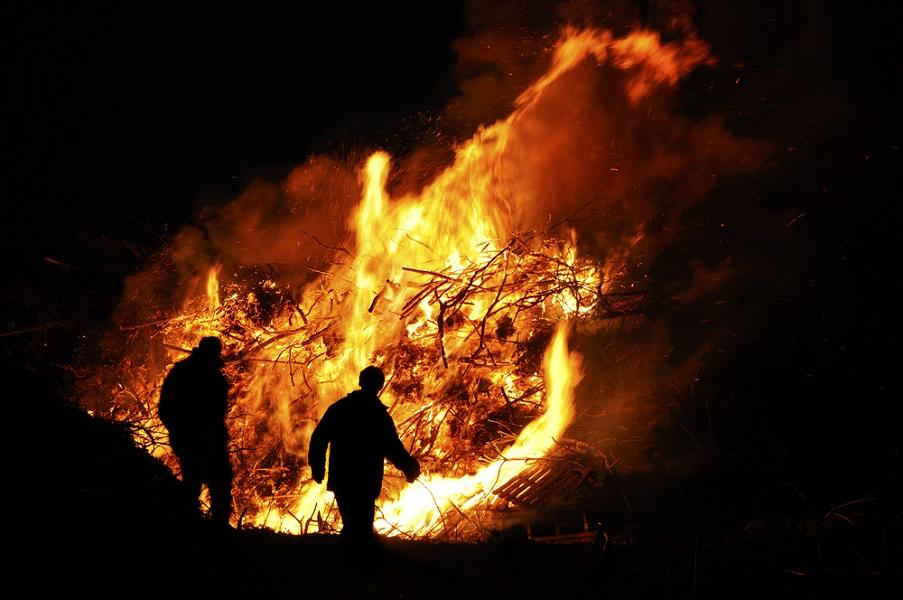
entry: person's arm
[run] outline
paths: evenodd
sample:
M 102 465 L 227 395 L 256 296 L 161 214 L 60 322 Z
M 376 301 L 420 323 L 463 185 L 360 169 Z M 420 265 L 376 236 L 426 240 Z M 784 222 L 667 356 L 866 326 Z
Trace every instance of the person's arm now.
M 393 464 L 404 473 L 408 482 L 411 483 L 420 475 L 420 467 L 418 462 L 405 448 L 398 435 L 394 422 L 388 412 L 385 413 L 384 432 L 385 457 Z
M 331 409 L 328 409 L 314 431 L 311 437 L 308 454 L 308 462 L 310 466 L 312 478 L 318 483 L 321 483 L 325 475 L 326 450 L 332 436 L 331 431 L 332 422 Z
M 182 366 L 177 362 L 165 377 L 161 390 L 158 405 L 158 416 L 171 435 L 174 430 L 184 429 L 186 418 L 186 405 L 184 396 L 185 380 Z
M 229 407 L 228 403 L 229 385 L 228 381 L 222 373 L 219 373 L 217 395 L 218 399 L 217 408 L 223 421 L 228 413 Z
M 173 371 L 170 371 L 165 378 L 161 388 L 158 404 L 158 415 L 161 421 L 168 430 L 172 428 L 175 421 L 174 414 L 174 405 L 175 399 L 173 398 L 175 385 Z

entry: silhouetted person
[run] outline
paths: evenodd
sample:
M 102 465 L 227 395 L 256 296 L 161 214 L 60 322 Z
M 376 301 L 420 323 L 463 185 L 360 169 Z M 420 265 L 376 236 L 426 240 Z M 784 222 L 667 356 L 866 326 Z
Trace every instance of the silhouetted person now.
M 210 515 L 214 522 L 228 526 L 231 509 L 232 472 L 227 448 L 228 432 L 225 422 L 229 385 L 221 370 L 224 364 L 220 356 L 222 348 L 220 340 L 215 337 L 204 337 L 189 357 L 175 364 L 165 379 L 161 391 L 158 415 L 169 433 L 170 444 L 180 463 L 184 484 L 193 501 L 197 501 L 203 484 L 207 485 L 210 497 Z
M 420 464 L 405 449 L 398 436 L 393 420 L 377 395 L 386 380 L 379 367 L 369 366 L 361 371 L 359 377 L 360 389 L 352 392 L 329 407 L 312 435 L 309 450 L 309 462 L 314 480 L 320 483 L 324 477 L 325 460 L 327 445 L 331 445 L 327 489 L 334 492 L 343 524 L 342 535 L 346 540 L 356 543 L 365 543 L 373 539 L 373 525 L 375 502 L 381 491 L 385 458 L 389 460 L 404 473 L 408 482 L 413 482 L 420 474 Z

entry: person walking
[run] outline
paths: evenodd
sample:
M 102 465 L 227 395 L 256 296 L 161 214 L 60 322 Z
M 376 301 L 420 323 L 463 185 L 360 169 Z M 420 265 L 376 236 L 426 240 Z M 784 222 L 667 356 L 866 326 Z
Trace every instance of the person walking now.
M 359 373 L 360 389 L 353 391 L 329 407 L 312 435 L 309 448 L 309 463 L 313 479 L 319 484 L 325 476 L 326 450 L 330 446 L 329 472 L 327 489 L 334 493 L 343 525 L 341 535 L 351 543 L 365 543 L 373 539 L 373 525 L 375 502 L 381 491 L 385 458 L 391 462 L 403 472 L 409 484 L 414 482 L 420 473 L 419 463 L 405 448 L 399 438 L 394 422 L 377 395 L 384 385 L 385 377 L 381 369 L 370 365 Z

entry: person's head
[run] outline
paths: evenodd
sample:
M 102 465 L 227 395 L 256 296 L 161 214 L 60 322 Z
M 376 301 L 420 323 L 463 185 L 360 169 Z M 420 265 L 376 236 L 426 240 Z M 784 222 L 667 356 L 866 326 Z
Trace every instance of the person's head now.
M 218 337 L 208 336 L 201 339 L 195 352 L 204 359 L 217 364 L 222 364 L 222 361 L 220 357 L 222 350 L 222 344 Z
M 368 366 L 361 371 L 359 375 L 359 384 L 361 389 L 368 392 L 376 394 L 382 388 L 385 382 L 385 377 L 383 372 L 379 367 L 373 366 Z

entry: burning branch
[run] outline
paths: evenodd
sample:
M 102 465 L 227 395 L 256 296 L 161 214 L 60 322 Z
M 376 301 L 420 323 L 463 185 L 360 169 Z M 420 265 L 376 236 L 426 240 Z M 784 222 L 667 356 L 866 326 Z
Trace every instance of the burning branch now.
M 501 457 L 503 464 L 516 459 L 503 454 L 525 424 L 542 414 L 546 389 L 538 364 L 554 322 L 567 316 L 600 319 L 643 313 L 647 291 L 607 293 L 597 262 L 577 258 L 571 244 L 530 233 L 513 237 L 499 247 L 484 243 L 476 256 L 439 270 L 401 265 L 399 273 L 412 279 L 389 279 L 364 308 L 374 320 L 388 314 L 403 325 L 403 336 L 392 349 L 384 349 L 380 361 L 391 368 L 386 388 L 401 435 L 429 472 L 466 475 Z M 154 339 L 168 355 L 164 363 L 145 363 L 150 379 L 122 378 L 133 385 L 114 399 L 121 417 L 139 424 L 134 438 L 155 454 L 168 454 L 155 413 L 157 387 L 169 363 L 190 352 L 192 341 L 203 335 L 217 334 L 226 342 L 227 371 L 234 384 L 231 423 L 236 469 L 236 501 L 242 513 L 260 523 L 269 523 L 267 515 L 284 514 L 297 530 L 307 531 L 315 522 L 320 532 L 333 527 L 334 511 L 316 514 L 299 499 L 305 498 L 305 428 L 317 418 L 321 388 L 332 380 L 327 368 L 342 343 L 348 307 L 343 290 L 319 288 L 306 301 L 297 302 L 272 279 L 275 273 L 263 273 L 264 280 L 222 285 L 217 296 L 219 305 L 213 318 L 202 298 L 180 314 L 122 329 L 138 345 Z M 413 532 L 419 535 L 451 535 L 462 524 L 476 536 L 484 530 L 465 506 L 448 498 L 441 502 L 423 481 L 439 517 L 435 530 Z M 502 481 L 494 481 L 482 496 L 487 502 Z M 292 401 L 279 400 L 279 395 L 291 392 Z M 304 324 L 291 321 L 299 313 Z M 120 409 L 141 406 L 140 412 Z M 499 467 L 496 478 L 508 471 Z

